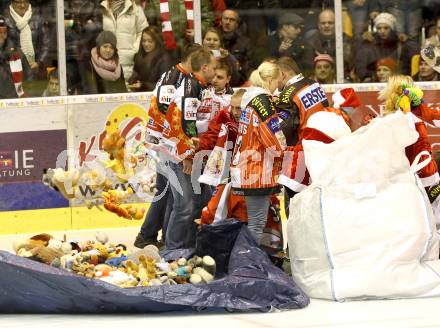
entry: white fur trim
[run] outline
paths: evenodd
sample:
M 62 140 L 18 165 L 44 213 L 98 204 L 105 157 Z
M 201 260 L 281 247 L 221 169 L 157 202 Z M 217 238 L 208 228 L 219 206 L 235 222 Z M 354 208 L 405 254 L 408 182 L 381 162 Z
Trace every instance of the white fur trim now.
M 268 94 L 269 96 L 269 92 L 266 90 L 262 88 L 258 87 L 249 87 L 243 96 L 241 103 L 241 108 L 242 110 L 246 108 L 246 107 L 252 99 L 259 95 L 264 94 Z
M 346 100 L 342 95 L 340 91 L 341 90 L 337 90 L 332 96 L 333 103 L 333 107 L 339 109 L 341 104 L 345 102 Z
M 436 172 L 436 173 L 428 177 L 420 178 L 420 182 L 421 181 L 423 186 L 425 187 L 429 187 L 432 186 L 436 184 L 440 181 L 440 177 L 438 172 Z
M 344 120 L 342 116 L 332 112 L 321 111 L 312 115 L 308 120 L 306 127 L 313 128 L 322 132 L 333 139 L 336 140 L 342 137 L 349 135 L 351 131 L 349 127 Z

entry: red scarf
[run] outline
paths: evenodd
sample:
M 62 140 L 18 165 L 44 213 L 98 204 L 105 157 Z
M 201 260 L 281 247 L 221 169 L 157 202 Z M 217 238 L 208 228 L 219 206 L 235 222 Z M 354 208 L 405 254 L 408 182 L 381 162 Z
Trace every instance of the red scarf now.
M 16 51 L 16 52 L 13 53 L 9 59 L 9 63 L 12 75 L 12 78 L 18 97 L 23 97 L 24 95 L 23 86 L 22 88 L 23 74 L 22 63 L 20 53 Z
M 160 0 L 160 12 L 162 24 L 162 33 L 165 44 L 167 49 L 176 49 L 177 45 L 174 36 L 171 22 L 170 17 L 169 9 L 168 0 Z M 186 10 L 187 22 L 187 29 L 194 29 L 193 10 L 193 0 L 184 0 Z

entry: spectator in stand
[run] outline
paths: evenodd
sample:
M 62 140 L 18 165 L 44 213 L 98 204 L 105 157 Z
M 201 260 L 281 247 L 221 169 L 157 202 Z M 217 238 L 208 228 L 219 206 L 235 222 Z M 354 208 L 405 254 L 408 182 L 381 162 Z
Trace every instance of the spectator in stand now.
M 396 73 L 397 66 L 396 65 L 396 61 L 392 58 L 380 58 L 376 63 L 376 72 L 375 81 L 378 82 L 388 82 L 389 77 L 394 74 Z
M 0 16 L 0 79 L 2 87 L 0 89 L 0 99 L 15 98 L 24 97 L 25 95 L 23 88 L 23 82 L 29 78 L 30 78 L 30 68 L 25 56 L 20 50 L 16 48 L 13 42 L 8 38 L 8 26 L 6 25 L 6 21 L 4 17 Z
M 148 23 L 142 8 L 136 4 L 135 0 L 105 0 L 101 2 L 101 7 L 103 19 L 103 31 L 110 31 L 116 36 L 118 45 L 119 46 L 118 51 L 120 55 L 120 63 L 124 71 L 124 77 L 127 81 L 131 76 L 134 63 L 134 57 L 137 52 L 140 44 L 142 32 L 148 25 Z
M 440 17 L 437 17 L 436 22 L 436 34 L 430 37 L 426 40 L 425 47 L 430 44 L 440 48 Z
M 143 32 L 141 42 L 138 53 L 135 56 L 133 73 L 129 81 L 129 88 L 133 91 L 153 91 L 157 82 L 163 73 L 169 70 L 172 65 L 171 59 L 165 49 L 161 32 L 156 26 L 148 26 Z
M 229 65 L 231 69 L 232 73 L 230 84 L 233 87 L 239 86 L 243 84 L 247 77 L 240 71 L 240 64 L 234 56 L 229 53 L 229 51 L 223 48 L 221 31 L 216 28 L 212 27 L 207 29 L 203 39 L 203 46 L 211 50 L 217 59 L 224 59 Z
M 440 0 L 422 0 L 422 15 L 425 22 L 424 26 L 426 26 L 431 22 L 435 23 L 435 22 L 440 15 Z
M 237 11 L 228 9 L 223 12 L 221 23 L 221 27 L 223 34 L 223 38 L 224 46 L 238 61 L 240 65 L 239 69 L 241 76 L 248 76 L 250 68 L 250 63 L 251 49 L 250 42 L 249 38 L 242 34 L 239 30 L 240 19 Z
M 34 75 L 39 77 L 43 76 L 46 80 L 46 67 L 49 63 L 48 60 L 51 44 L 49 29 L 42 16 L 40 8 L 31 6 L 29 0 L 11 0 L 9 6 L 4 13 L 4 18 L 8 27 L 8 33 L 9 37 L 14 44 L 19 47 L 26 57 L 28 63 Z
M 374 0 L 377 2 L 376 7 L 376 11 L 387 12 L 393 15 L 396 19 L 396 32 L 400 41 L 404 42 L 408 40 L 408 38 L 414 40 L 418 40 L 421 32 L 421 28 L 423 24 L 421 0 Z
M 59 96 L 60 94 L 59 82 L 58 69 L 54 68 L 56 69 L 49 70 L 51 71 L 48 74 L 48 82 L 47 87 L 44 92 L 43 91 L 42 97 L 46 97 Z
M 86 87 L 84 78 L 89 67 L 90 59 L 90 51 L 95 45 L 96 39 L 98 35 L 102 30 L 102 15 L 99 7 L 99 3 L 95 1 L 79 0 L 72 0 L 68 1 L 64 1 L 65 7 L 65 30 L 66 52 L 67 87 L 68 95 L 82 94 Z
M 403 74 L 410 74 L 410 64 L 412 56 L 419 53 L 419 46 L 415 41 L 409 40 L 403 43 L 399 40 L 395 31 L 396 27 L 396 20 L 394 16 L 388 13 L 380 13 L 374 20 L 375 27 L 377 32 L 369 36 L 363 43 L 356 55 L 355 66 L 357 74 L 362 82 L 373 81 L 376 68 L 376 62 L 381 58 L 391 58 L 395 60 L 398 66 L 400 66 Z
M 315 57 L 314 62 L 314 74 L 311 79 L 316 81 L 321 84 L 332 84 L 336 83 L 335 76 L 335 62 L 333 58 L 327 54 L 322 54 Z
M 279 0 L 279 5 L 278 10 L 280 14 L 284 12 L 288 12 L 297 14 L 304 19 L 304 24 L 303 33 L 306 33 L 310 31 L 316 30 L 317 22 L 318 15 L 323 8 L 320 0 L 298 0 L 294 1 L 288 0 Z
M 302 32 L 304 21 L 301 17 L 294 13 L 284 13 L 279 17 L 278 24 L 278 32 L 271 37 L 272 52 L 271 55 L 275 57 L 290 57 L 302 68 L 304 68 L 304 57 L 305 43 L 302 36 Z
M 90 68 L 91 72 L 88 93 L 92 94 L 119 93 L 126 92 L 127 90 L 125 84 L 123 70 L 122 66 L 119 60 L 116 35 L 109 31 L 103 31 L 98 36 L 96 40 L 96 47 L 91 50 L 91 59 Z
M 161 28 L 166 49 L 169 51 L 174 63 L 178 63 L 181 59 L 181 53 L 186 45 L 194 42 L 193 3 L 193 1 L 183 0 L 179 1 L 157 0 L 150 0 L 145 9 L 145 14 L 150 24 L 154 25 Z M 206 31 L 208 27 L 214 26 L 214 16 L 210 0 L 201 0 L 201 13 L 202 31 Z
M 413 80 L 416 81 L 440 81 L 440 73 L 436 71 L 430 66 L 428 64 L 422 57 L 419 57 L 418 73 L 413 76 Z
M 320 13 L 318 21 L 318 31 L 311 36 L 306 41 L 306 48 L 304 58 L 308 69 L 312 66 L 315 57 L 320 54 L 328 54 L 334 59 L 336 55 L 335 26 L 335 16 L 333 10 L 329 9 L 325 9 Z M 352 55 L 351 39 L 346 35 L 344 33 L 343 48 L 345 66 L 350 67 Z

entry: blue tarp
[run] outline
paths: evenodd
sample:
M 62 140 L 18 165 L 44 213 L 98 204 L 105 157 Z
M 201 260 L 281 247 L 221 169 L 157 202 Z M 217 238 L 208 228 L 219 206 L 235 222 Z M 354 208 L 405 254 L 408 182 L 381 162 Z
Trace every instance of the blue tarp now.
M 236 225 L 240 229 L 231 253 L 226 276 L 205 285 L 194 285 L 190 284 L 152 287 L 140 287 L 123 289 L 95 279 L 88 279 L 69 272 L 13 255 L 4 251 L 0 251 L 0 313 L 140 313 L 173 311 L 200 308 L 267 311 L 272 308 L 284 310 L 303 308 L 309 304 L 309 298 L 286 274 L 272 264 L 267 256 L 255 243 L 246 227 Z M 219 229 L 215 225 L 204 228 L 205 233 L 212 229 Z

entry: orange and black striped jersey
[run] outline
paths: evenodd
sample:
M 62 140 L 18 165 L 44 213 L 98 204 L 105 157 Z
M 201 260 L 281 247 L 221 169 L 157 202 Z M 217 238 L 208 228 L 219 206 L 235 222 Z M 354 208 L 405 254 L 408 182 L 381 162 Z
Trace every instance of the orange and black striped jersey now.
M 170 104 L 174 98 L 176 90 L 181 84 L 183 80 L 189 73 L 179 64 L 177 64 L 168 71 L 163 74 L 157 83 L 152 96 L 148 112 L 149 118 L 147 129 L 150 135 L 160 139 L 162 135 L 163 126 L 166 113 Z
M 238 137 L 236 142 L 232 159 L 231 172 L 231 179 L 233 188 L 243 190 L 246 195 L 267 195 L 278 191 L 279 189 L 277 182 L 279 171 L 281 167 L 281 161 L 282 151 L 284 147 L 282 134 L 279 117 L 276 113 L 272 98 L 263 88 L 249 88 L 243 97 L 242 104 L 242 110 L 239 125 Z
M 280 94 L 276 103 L 276 107 L 279 115 L 283 120 L 282 127 L 283 132 L 286 137 L 286 142 L 288 146 L 294 146 L 302 137 L 302 130 L 306 127 L 307 119 L 314 113 L 328 107 L 328 100 L 326 95 L 319 83 L 313 80 L 305 78 L 300 73 L 288 81 L 286 86 Z

